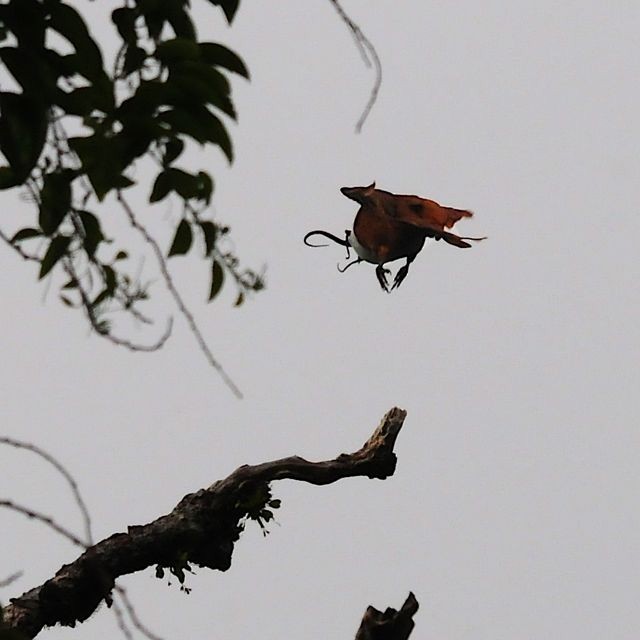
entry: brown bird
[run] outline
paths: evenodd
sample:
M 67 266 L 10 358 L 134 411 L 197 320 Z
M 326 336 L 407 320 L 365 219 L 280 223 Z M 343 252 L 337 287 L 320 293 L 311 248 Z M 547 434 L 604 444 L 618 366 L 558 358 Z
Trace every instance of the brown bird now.
M 359 203 L 360 207 L 355 218 L 352 231 L 346 230 L 344 240 L 326 231 L 314 230 L 305 235 L 304 241 L 309 247 L 327 246 L 309 244 L 308 239 L 315 235 L 321 235 L 347 248 L 347 257 L 351 247 L 359 257 L 340 270 L 344 271 L 350 266 L 363 261 L 376 264 L 376 275 L 383 290 L 389 292 L 387 276 L 391 272 L 383 265 L 403 257 L 407 261 L 396 274 L 391 290 L 399 286 L 408 274 L 409 266 L 423 247 L 427 237 L 441 240 L 460 248 L 472 247 L 466 240 L 477 241 L 485 239 L 458 236 L 446 230 L 451 228 L 459 219 L 474 215 L 470 211 L 441 206 L 437 202 L 412 195 L 398 195 L 375 188 L 375 182 L 365 187 L 344 187 L 340 190 L 345 196 Z

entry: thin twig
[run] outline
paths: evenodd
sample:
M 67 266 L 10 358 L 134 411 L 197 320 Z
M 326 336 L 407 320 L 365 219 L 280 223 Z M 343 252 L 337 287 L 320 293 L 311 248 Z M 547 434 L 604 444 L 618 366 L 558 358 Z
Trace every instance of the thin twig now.
M 163 638 L 154 633 L 143 624 L 133 606 L 124 587 L 116 584 L 115 589 L 118 593 L 134 627 L 150 640 L 163 640 Z
M 41 457 L 50 464 L 62 475 L 69 485 L 82 515 L 85 529 L 86 544 L 89 545 L 93 542 L 92 536 L 90 515 L 87 507 L 82 497 L 77 483 L 69 471 L 55 458 L 50 454 L 42 449 L 30 443 L 19 441 L 12 438 L 11 437 L 0 437 L 0 444 L 5 444 L 12 447 L 29 451 Z
M 152 247 L 167 287 L 181 313 L 186 320 L 200 348 L 210 364 L 219 374 L 225 383 L 240 400 L 244 396 L 239 388 L 226 372 L 220 363 L 216 360 L 206 342 L 192 314 L 187 307 L 176 287 L 170 274 L 162 251 L 156 240 L 151 236 L 147 230 L 136 218 L 131 207 L 124 198 L 122 192 L 118 189 L 117 197 L 132 226 L 141 233 L 147 243 Z
M 58 533 L 76 545 L 84 549 L 88 546 L 81 540 L 67 529 L 58 524 L 50 517 L 20 505 L 10 500 L 1 499 L 0 502 L 0 507 L 4 507 L 17 512 L 21 513 L 26 516 L 37 520 L 45 524 Z
M 0 588 L 3 588 L 8 586 L 23 575 L 23 571 L 18 571 L 1 580 L 0 581 Z
M 118 626 L 122 633 L 124 637 L 128 640 L 133 640 L 133 635 L 127 624 L 122 611 L 120 607 L 116 601 L 113 601 L 111 607 L 116 619 Z
M 126 339 L 118 337 L 109 332 L 104 331 L 100 326 L 95 314 L 94 308 L 87 293 L 80 284 L 80 280 L 70 259 L 66 259 L 63 263 L 65 270 L 70 277 L 74 279 L 77 284 L 76 288 L 81 298 L 83 307 L 88 320 L 92 327 L 98 335 L 119 346 L 122 346 L 134 352 L 151 352 L 161 349 L 170 336 L 172 329 L 173 319 L 169 316 L 165 331 L 156 342 L 149 345 L 144 345 L 132 342 Z
M 330 0 L 340 17 L 350 30 L 355 42 L 366 65 L 370 67 L 372 60 L 376 75 L 373 87 L 371 91 L 369 99 L 355 127 L 356 133 L 360 133 L 365 122 L 369 114 L 377 99 L 382 82 L 382 67 L 380 59 L 374 46 L 371 42 L 364 34 L 360 28 L 348 15 L 337 0 Z

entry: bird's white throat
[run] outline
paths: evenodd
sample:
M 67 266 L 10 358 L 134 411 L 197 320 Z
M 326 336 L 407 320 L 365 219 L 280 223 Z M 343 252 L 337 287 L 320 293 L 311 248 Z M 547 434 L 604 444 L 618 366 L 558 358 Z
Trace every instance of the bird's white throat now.
M 360 244 L 353 230 L 349 233 L 348 240 L 350 245 L 356 253 L 358 257 L 367 262 L 374 264 L 378 264 L 375 254 Z

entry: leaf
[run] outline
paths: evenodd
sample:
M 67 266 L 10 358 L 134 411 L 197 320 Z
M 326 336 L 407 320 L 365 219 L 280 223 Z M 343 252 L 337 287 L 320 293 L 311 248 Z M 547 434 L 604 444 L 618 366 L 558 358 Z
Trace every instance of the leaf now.
M 177 3 L 167 3 L 167 18 L 177 37 L 186 38 L 192 40 L 196 40 L 196 31 L 192 20 L 188 12 L 181 6 L 182 2 Z
M 97 321 L 94 327 L 97 332 L 102 335 L 109 335 L 111 327 L 111 323 L 107 320 L 102 319 Z M 92 305 L 93 306 L 100 303 L 95 301 Z M 102 292 L 102 296 L 105 292 Z M 98 296 L 97 301 L 100 296 Z M 102 300 L 99 301 L 102 302 Z
M 188 109 L 176 107 L 158 115 L 159 119 L 170 125 L 174 133 L 184 133 L 202 144 L 206 142 L 211 142 L 220 146 L 230 162 L 234 159 L 231 140 L 224 126 L 218 117 L 211 113 L 205 106 L 194 106 Z
M 68 114 L 82 116 L 88 115 L 94 110 L 94 88 L 91 86 L 79 87 L 69 92 L 60 90 L 57 94 L 55 102 Z
M 160 201 L 166 197 L 171 190 L 171 183 L 170 176 L 167 171 L 162 171 L 156 178 L 149 198 L 149 202 L 152 203 Z
M 83 243 L 86 252 L 89 257 L 93 257 L 98 246 L 105 238 L 102 232 L 100 223 L 97 217 L 89 211 L 79 211 L 78 213 L 84 230 L 85 236 Z
M 108 292 L 109 297 L 112 297 L 116 289 L 117 281 L 115 270 L 111 266 L 107 265 L 102 265 L 102 268 L 105 280 L 105 291 Z
M 33 49 L 29 47 L 21 46 L 17 47 L 6 47 L 0 48 L 0 58 L 16 81 L 23 89 L 24 93 L 33 96 L 39 96 L 42 101 L 50 101 L 56 90 L 56 83 L 58 75 L 48 62 L 47 50 L 39 49 Z
M 199 181 L 197 177 L 183 170 L 171 166 L 166 172 L 169 176 L 171 188 L 179 194 L 184 199 L 196 198 L 199 193 Z
M 220 6 L 225 14 L 226 17 L 229 24 L 231 24 L 239 5 L 239 0 L 209 0 L 210 3 L 216 6 Z
M 44 46 L 45 30 L 45 15 L 42 4 L 33 0 L 27 0 L 15 1 L 8 3 L 4 2 L 3 22 L 15 36 L 21 45 L 25 45 L 29 47 L 39 48 Z
M 115 106 L 112 82 L 107 77 L 102 77 L 93 81 L 93 84 L 75 88 L 72 91 L 66 92 L 61 89 L 56 90 L 53 98 L 53 102 L 59 105 L 63 110 L 72 115 L 82 116 L 88 119 L 96 110 L 105 114 L 111 113 Z M 86 120 L 85 124 L 91 126 Z M 102 122 L 102 117 L 98 122 Z M 75 75 L 76 71 L 72 73 Z
M 174 239 L 168 254 L 168 258 L 174 255 L 183 255 L 187 253 L 191 246 L 193 238 L 190 223 L 183 218 L 178 225 Z
M 184 148 L 184 142 L 180 138 L 174 137 L 168 140 L 165 146 L 164 154 L 163 159 L 163 164 L 165 167 L 169 165 L 180 156 Z
M 135 29 L 136 13 L 135 9 L 125 7 L 121 7 L 114 10 L 111 15 L 111 19 L 124 43 L 131 46 L 137 42 L 136 30 Z
M 43 185 L 40 196 L 41 200 L 39 211 L 39 225 L 45 235 L 49 236 L 53 235 L 69 211 L 71 206 L 71 181 L 72 177 L 71 172 L 67 171 L 45 174 Z
M 61 288 L 66 290 L 78 288 L 78 281 L 74 278 L 73 277 Z
M 123 101 L 117 110 L 116 114 L 120 119 L 130 117 L 138 119 L 147 115 L 153 115 L 163 104 L 167 104 L 167 88 L 165 83 L 157 80 L 141 81 L 133 96 Z
M 196 175 L 191 174 L 181 169 L 174 167 L 170 167 L 158 175 L 153 186 L 149 201 L 152 203 L 163 199 L 170 191 L 174 191 L 185 200 L 192 199 L 204 200 L 208 203 L 210 200 L 213 184 L 212 180 L 209 175 L 204 172 L 200 172 Z
M 164 41 L 157 45 L 155 55 L 163 64 L 168 65 L 176 61 L 189 60 L 197 60 L 200 56 L 200 50 L 197 43 L 188 38 L 176 37 L 178 38 Z
M 214 247 L 217 234 L 217 226 L 213 222 L 209 221 L 202 221 L 198 223 L 203 233 L 205 242 L 205 257 L 208 257 L 211 253 Z
M 207 205 L 210 203 L 211 197 L 213 190 L 213 180 L 208 173 L 203 171 L 199 171 L 197 175 L 199 183 L 198 192 L 199 190 L 198 199 L 205 201 Z
M 105 97 L 97 87 L 93 85 L 79 87 L 69 92 L 59 90 L 56 95 L 55 102 L 65 111 L 70 115 L 87 116 L 96 110 L 105 112 L 109 111 L 112 105 L 112 101 Z
M 0 190 L 8 189 L 16 186 L 21 183 L 16 176 L 15 172 L 9 167 L 5 166 L 0 168 Z
M 123 161 L 126 167 L 137 158 L 146 154 L 151 144 L 155 142 L 158 138 L 164 137 L 165 133 L 157 121 L 144 118 L 128 118 L 123 120 L 124 128 L 117 137 L 118 144 L 121 144 Z
M 81 15 L 70 5 L 59 2 L 49 3 L 50 13 L 48 26 L 56 31 L 70 42 L 73 46 L 77 56 L 76 61 L 82 68 L 81 74 L 92 81 L 104 74 L 102 56 L 98 46 L 89 33 L 87 26 Z
M 71 237 L 61 235 L 53 238 L 41 262 L 41 266 L 38 279 L 41 279 L 51 271 L 51 270 L 62 256 L 66 253 L 70 243 Z
M 22 228 L 10 239 L 11 245 L 21 241 L 32 238 L 42 236 L 42 232 L 40 230 L 32 228 Z
M 141 69 L 148 56 L 147 52 L 142 48 L 136 45 L 129 45 L 126 49 L 124 57 L 123 70 L 125 75 L 128 75 L 135 71 Z
M 1 92 L 0 97 L 0 149 L 7 159 L 18 183 L 22 183 L 27 177 L 37 162 L 45 142 L 48 124 L 47 115 L 47 109 L 45 105 L 25 95 L 8 92 Z
M 166 17 L 164 5 L 168 0 L 136 0 L 136 4 L 143 16 L 149 36 L 152 40 L 156 40 L 160 37 Z
M 92 136 L 69 138 L 69 145 L 78 155 L 82 162 L 82 169 L 87 175 L 98 198 L 101 202 L 108 192 L 114 189 L 122 189 L 134 184 L 132 180 L 123 175 L 122 171 L 132 162 L 139 149 L 130 149 L 131 140 L 122 133 L 111 138 L 96 134 Z
M 95 307 L 99 305 L 106 300 L 112 297 L 112 293 L 106 287 L 90 304 L 91 307 Z M 103 331 L 99 329 L 99 332 L 103 334 L 108 333 L 109 327 L 105 323 Z
M 193 107 L 194 102 L 203 105 L 210 104 L 218 108 L 231 117 L 236 119 L 236 113 L 230 98 L 230 86 L 228 80 L 221 72 L 209 65 L 196 61 L 184 61 L 170 67 L 170 73 L 166 85 L 170 92 L 168 99 L 171 104 L 189 109 Z
M 211 301 L 220 291 L 222 287 L 224 278 L 224 272 L 219 262 L 215 260 L 212 263 L 212 275 L 210 291 L 208 301 Z
M 249 72 L 242 59 L 235 53 L 221 44 L 208 42 L 203 42 L 199 44 L 202 59 L 211 65 L 219 66 L 249 79 Z

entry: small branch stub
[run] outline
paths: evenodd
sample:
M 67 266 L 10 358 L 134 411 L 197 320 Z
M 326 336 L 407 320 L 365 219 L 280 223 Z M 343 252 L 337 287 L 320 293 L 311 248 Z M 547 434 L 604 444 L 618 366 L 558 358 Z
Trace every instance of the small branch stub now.
M 413 593 L 410 592 L 406 600 L 399 611 L 389 607 L 383 612 L 379 611 L 372 606 L 368 607 L 364 615 L 359 629 L 354 640 L 407 640 L 410 636 L 415 625 L 413 618 L 419 607 L 418 602 Z

